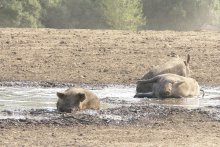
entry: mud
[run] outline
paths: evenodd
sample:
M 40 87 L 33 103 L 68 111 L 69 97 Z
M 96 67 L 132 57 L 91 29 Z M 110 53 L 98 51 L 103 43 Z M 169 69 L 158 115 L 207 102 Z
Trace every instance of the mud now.
M 129 31 L 95 30 L 19 29 L 6 29 L 0 29 L 0 86 L 8 86 L 59 87 L 86 86 L 87 84 L 103 86 L 106 84 L 119 84 L 128 85 L 133 84 L 145 74 L 147 70 L 156 65 L 163 63 L 169 59 L 173 54 L 177 54 L 184 58 L 187 54 L 191 54 L 191 63 L 192 77 L 196 79 L 201 85 L 208 85 L 219 86 L 220 82 L 220 70 L 219 66 L 220 60 L 220 33 L 205 31 L 200 32 L 144 31 L 137 32 Z M 53 110 L 40 109 L 12 111 L 8 110 L 1 112 L 5 117 L 0 120 L 0 145 L 3 146 L 108 146 L 219 146 L 220 128 L 218 106 L 209 106 L 209 112 L 202 109 L 188 109 L 181 107 L 151 103 L 147 100 L 140 103 L 131 103 L 106 97 L 102 102 L 117 103 L 121 104 L 120 107 L 107 108 L 98 112 L 91 111 L 74 114 L 61 114 Z
M 145 74 L 147 70 L 156 65 L 162 64 L 170 58 L 174 54 L 178 54 L 181 58 L 185 58 L 187 54 L 191 55 L 190 65 L 192 72 L 192 77 L 196 79 L 199 83 L 210 84 L 220 84 L 219 64 L 220 62 L 219 56 L 220 52 L 220 32 L 185 32 L 163 31 L 142 31 L 138 32 L 132 31 L 94 30 L 79 30 L 35 29 L 0 29 L 0 70 L 5 72 L 0 72 L 0 81 L 48 81 L 47 85 L 52 86 L 57 82 L 97 84 L 116 84 L 120 83 L 133 84 Z
M 220 121 L 216 113 L 207 112 L 200 109 L 196 109 L 190 110 L 180 107 L 164 106 L 147 103 L 141 106 L 136 104 L 128 107 L 124 106 L 117 108 L 111 108 L 103 110 L 98 111 L 92 110 L 88 110 L 83 112 L 73 113 L 60 113 L 55 110 L 53 111 L 42 109 L 23 111 L 19 111 L 15 112 L 11 111 L 2 111 L 1 113 L 5 116 L 10 116 L 15 117 L 12 119 L 8 118 L 0 120 L 0 127 L 5 128 L 13 126 L 28 126 L 26 125 L 35 126 L 39 125 L 54 126 L 73 126 L 81 124 L 94 125 L 126 125 L 124 126 L 131 125 L 146 126 L 151 127 L 155 122 L 166 121 L 169 123 L 175 123 L 181 117 L 185 119 L 181 121 L 187 121 L 187 119 L 194 122 Z
M 36 102 L 36 97 L 48 95 L 42 99 L 41 98 L 42 104 L 45 100 L 47 104 L 50 100 L 55 105 L 51 108 L 36 105 L 29 103 L 34 108 L 45 108 L 43 109 L 30 109 L 30 107 L 23 107 L 25 106 L 18 103 L 13 107 L 5 107 L 5 110 L 0 112 L 0 122 L 1 128 L 17 126 L 28 126 L 26 125 L 35 126 L 41 125 L 52 126 L 71 126 L 87 124 L 88 125 L 106 125 L 133 126 L 131 125 L 140 126 L 152 126 L 156 122 L 163 122 L 176 123 L 180 121 L 194 121 L 202 122 L 211 121 L 216 122 L 220 121 L 220 109 L 219 105 L 213 104 L 212 100 L 219 100 L 215 95 L 219 93 L 218 88 L 212 87 L 211 89 L 207 89 L 207 97 L 212 101 L 202 102 L 205 104 L 200 104 L 204 98 L 192 98 L 187 102 L 188 99 L 165 99 L 163 100 L 154 98 L 152 99 L 141 99 L 133 98 L 133 94 L 135 90 L 135 86 L 113 85 L 104 85 L 100 86 L 84 85 L 80 85 L 86 87 L 98 95 L 99 95 L 101 103 L 101 111 L 91 110 L 87 110 L 74 113 L 61 113 L 57 111 L 55 106 L 57 98 L 51 99 L 53 95 L 48 93 L 44 93 L 45 90 L 50 91 L 58 91 L 58 87 L 67 86 L 59 83 L 57 88 L 51 87 L 50 89 L 40 82 L 34 82 L 38 87 L 27 87 L 23 90 L 22 87 L 27 86 L 33 86 L 33 82 L 21 82 L 17 83 L 9 82 L 14 86 L 9 88 L 8 82 L 2 83 L 4 87 L 9 89 L 15 87 L 14 92 L 20 94 L 19 98 L 14 97 L 14 102 L 23 95 L 26 96 L 28 101 L 31 102 L 31 100 Z M 35 88 L 34 93 L 29 95 L 27 91 L 31 91 Z M 193 106 L 193 100 L 199 101 Z M 10 97 L 10 95 L 3 95 L 3 97 Z M 187 106 L 192 104 L 192 107 Z M 70 86 L 76 86 L 75 84 Z

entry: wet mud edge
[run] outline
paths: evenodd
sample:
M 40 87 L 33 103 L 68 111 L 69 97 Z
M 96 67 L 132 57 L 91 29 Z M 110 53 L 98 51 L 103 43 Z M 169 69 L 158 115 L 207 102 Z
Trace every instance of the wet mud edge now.
M 171 124 L 175 123 L 196 122 L 203 122 L 214 121 L 218 122 L 220 121 L 219 117 L 220 115 L 219 111 L 212 112 L 210 111 L 205 111 L 201 109 L 191 109 L 191 110 L 181 107 L 160 105 L 158 104 L 152 104 L 148 102 L 140 103 L 132 103 L 131 106 L 124 106 L 117 108 L 111 108 L 103 110 L 93 113 L 86 113 L 82 112 L 78 113 L 60 113 L 55 110 L 51 111 L 44 109 L 36 109 L 21 111 L 18 114 L 26 117 L 18 119 L 0 119 L 0 128 L 27 126 L 28 125 L 33 126 L 37 125 L 56 126 L 64 126 L 87 125 L 132 125 L 153 127 L 158 125 L 162 125 L 165 123 Z M 49 82 L 39 81 L 41 82 L 23 81 L 8 81 L 4 82 L 0 82 L 0 86 L 20 86 L 43 87 L 72 87 L 80 85 L 84 87 L 89 84 L 82 85 L 82 84 L 67 83 Z M 9 111 L 2 111 L 1 114 L 7 116 L 13 115 L 13 113 Z M 106 85 L 99 84 L 99 87 Z M 117 116 L 116 119 L 110 116 Z M 92 87 L 98 85 L 88 85 Z M 41 119 L 34 119 L 39 118 Z
M 141 106 L 139 105 L 132 105 L 128 107 L 113 108 L 104 110 L 100 110 L 99 112 L 91 114 L 81 113 L 60 113 L 56 111 L 50 111 L 42 109 L 31 110 L 27 111 L 21 111 L 20 113 L 29 117 L 21 119 L 0 119 L 0 127 L 3 128 L 13 126 L 25 126 L 29 125 L 33 126 L 34 125 L 63 126 L 86 125 L 128 125 L 149 126 L 153 126 L 156 124 L 165 123 L 163 122 L 170 123 L 178 123 L 182 122 L 183 123 L 188 121 L 193 122 L 197 122 L 218 121 L 220 120 L 215 117 L 219 114 L 203 111 L 200 109 L 188 110 L 184 108 L 178 107 L 163 106 L 159 105 L 151 104 L 146 104 Z M 120 119 L 114 119 L 106 117 L 99 117 L 101 116 L 118 116 Z M 11 115 L 11 113 L 7 111 L 3 111 L 0 113 L 5 113 L 5 115 Z M 31 117 L 37 117 L 43 119 L 31 119 Z

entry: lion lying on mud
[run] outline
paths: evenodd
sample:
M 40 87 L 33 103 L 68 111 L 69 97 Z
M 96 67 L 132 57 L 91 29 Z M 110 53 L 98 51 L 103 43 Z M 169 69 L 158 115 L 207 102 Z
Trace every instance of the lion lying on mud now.
M 152 92 L 150 93 L 142 93 L 136 94 L 135 98 L 136 97 L 146 97 L 150 98 L 154 97 L 159 98 L 174 98 L 189 97 L 198 96 L 200 93 L 200 88 L 198 83 L 195 79 L 187 77 L 180 76 L 175 74 L 162 74 L 147 80 L 141 80 L 137 82 L 139 83 L 146 84 L 150 83 L 153 85 L 152 88 Z
M 171 73 L 186 77 L 189 77 L 190 75 L 189 60 L 190 62 L 190 55 L 187 55 L 187 57 L 186 61 L 185 61 L 178 56 L 176 56 L 171 59 L 167 62 L 161 65 L 157 66 L 154 67 L 141 78 L 141 80 L 145 80 L 150 79 L 158 75 L 167 73 Z M 152 90 L 152 83 L 150 83 L 138 82 L 137 85 L 136 89 L 136 93 L 144 93 L 151 92 Z
M 100 103 L 99 99 L 95 94 L 88 90 L 81 88 L 70 88 L 66 90 L 63 93 L 57 92 L 58 99 L 57 104 L 57 110 L 61 112 L 67 112 L 69 113 L 73 111 L 76 111 L 88 109 L 92 109 L 99 110 L 100 108 Z

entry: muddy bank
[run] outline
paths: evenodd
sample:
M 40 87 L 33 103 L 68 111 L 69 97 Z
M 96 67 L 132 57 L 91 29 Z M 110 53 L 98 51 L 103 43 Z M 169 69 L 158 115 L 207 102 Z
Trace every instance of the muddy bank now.
M 220 116 L 216 115 L 220 113 L 219 106 L 220 101 L 218 97 L 220 93 L 220 87 L 215 87 L 211 86 L 207 87 L 203 87 L 204 92 L 207 94 L 203 97 L 185 98 L 178 99 L 172 98 L 167 99 L 147 98 L 134 98 L 135 90 L 135 85 L 114 85 L 110 84 L 100 85 L 92 85 L 82 84 L 82 85 L 67 83 L 59 83 L 57 82 L 52 84 L 47 82 L 41 82 L 22 81 L 18 82 L 1 82 L 2 87 L 0 87 L 0 103 L 0 111 L 4 111 L 0 115 L 0 119 L 33 119 L 33 121 L 38 120 L 47 120 L 53 123 L 53 119 L 59 119 L 61 114 L 56 112 L 56 105 L 57 99 L 56 93 L 63 91 L 70 86 L 71 87 L 82 87 L 87 89 L 91 91 L 96 94 L 99 98 L 101 103 L 101 109 L 99 113 L 91 111 L 83 111 L 83 113 L 89 117 L 99 118 L 101 121 L 105 118 L 107 119 L 106 121 L 116 120 L 128 122 L 132 124 L 133 120 L 137 120 L 137 122 L 140 122 L 142 116 L 146 116 L 147 119 L 151 117 L 148 113 L 155 117 L 166 120 L 166 116 L 174 111 L 178 112 L 181 116 L 181 113 L 189 113 L 189 115 L 192 110 L 198 113 L 206 113 L 210 115 L 210 119 L 217 120 Z
M 190 63 L 192 75 L 200 84 L 207 85 L 220 85 L 220 70 L 219 66 L 220 60 L 220 32 L 191 32 L 155 31 L 142 31 L 138 32 L 126 31 L 98 30 L 67 30 L 45 29 L 0 29 L 0 85 L 14 87 L 18 86 L 47 87 L 60 87 L 85 86 L 86 84 L 104 86 L 106 84 L 135 84 L 137 80 L 151 67 L 162 63 L 169 59 L 171 55 L 177 54 L 184 58 L 190 53 L 192 59 Z M 219 114 L 212 109 L 220 109 L 216 106 L 207 111 L 196 109 L 191 110 L 180 107 L 171 107 L 158 104 L 154 105 L 147 102 L 127 105 L 128 103 L 121 102 L 126 105 L 118 108 L 110 108 L 102 110 L 98 113 L 92 112 L 86 112 L 82 114 L 60 114 L 54 110 L 50 111 L 42 109 L 12 112 L 7 110 L 0 113 L 7 117 L 16 115 L 17 119 L 0 119 L 0 146 L 103 146 L 175 146 L 219 146 L 220 131 Z M 113 103 L 111 99 L 105 98 L 102 102 L 109 102 Z
M 82 124 L 89 125 L 113 125 L 126 126 L 130 125 L 151 127 L 152 125 L 157 124 L 161 122 L 164 123 L 172 124 L 188 122 L 216 122 L 220 121 L 220 113 L 215 112 L 215 113 L 204 111 L 200 109 L 196 109 L 190 110 L 180 107 L 164 106 L 146 103 L 141 106 L 136 104 L 129 107 L 111 108 L 98 111 L 90 110 L 82 112 L 74 113 L 60 113 L 55 110 L 51 111 L 43 109 L 31 110 L 12 112 L 14 111 L 2 111 L 0 115 L 7 116 L 11 116 L 16 119 L 0 119 L 0 127 L 5 128 L 15 126 L 19 127 L 20 126 L 29 126 L 27 125 L 34 126 L 40 125 L 53 126 L 69 126 L 84 125 Z
M 44 88 L 51 87 L 49 88 L 54 87 L 60 88 L 67 87 L 78 87 L 82 86 L 83 87 L 88 87 L 88 86 L 90 87 L 99 86 L 101 87 L 106 85 L 104 84 L 83 84 L 83 83 L 81 84 L 65 82 L 49 81 L 0 81 L 0 86 L 15 87 L 44 87 Z
M 96 84 L 111 84 L 120 83 L 135 84 L 138 79 L 151 67 L 162 63 L 169 59 L 172 54 L 177 54 L 184 58 L 189 54 L 191 55 L 191 63 L 192 77 L 201 83 L 216 84 L 220 83 L 220 71 L 219 67 L 220 59 L 220 32 L 185 32 L 163 31 L 142 31 L 138 32 L 128 31 L 96 30 L 67 30 L 45 29 L 0 29 L 0 71 L 0 81 L 7 81 L 27 80 L 32 81 L 47 81 L 52 82 L 57 81 L 62 82 Z

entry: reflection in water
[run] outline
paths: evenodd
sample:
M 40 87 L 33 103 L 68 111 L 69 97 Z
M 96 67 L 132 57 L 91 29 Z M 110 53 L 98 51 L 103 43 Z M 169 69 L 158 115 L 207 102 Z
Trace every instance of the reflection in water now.
M 173 98 L 165 99 L 146 99 L 146 101 L 148 101 L 152 103 L 162 104 L 176 106 L 182 106 L 186 108 L 199 108 L 211 106 L 219 106 L 220 104 L 220 87 L 203 86 L 202 88 L 205 92 L 205 96 L 203 97 L 202 98 L 202 93 L 199 97 L 187 98 L 181 98 L 177 99 Z
M 182 106 L 188 108 L 197 108 L 203 106 L 200 103 L 201 99 L 199 98 L 178 98 L 180 99 L 174 98 L 169 98 L 165 99 L 152 99 L 146 100 L 152 103 L 162 104 L 169 105 L 178 106 Z
M 22 109 L 20 110 L 29 109 L 41 108 L 48 109 L 54 109 L 55 103 L 57 99 L 56 98 L 56 92 L 60 90 L 59 88 L 45 88 L 25 87 L 0 87 L 0 101 L 1 105 L 0 106 L 0 110 L 5 110 L 3 109 L 11 110 Z
M 220 105 L 220 87 L 202 87 L 205 91 L 205 97 L 193 98 L 169 99 L 143 99 L 133 98 L 135 91 L 135 86 L 111 85 L 103 87 L 86 87 L 91 90 L 100 97 L 102 102 L 101 105 L 102 109 L 104 109 L 123 106 L 127 106 L 132 103 L 141 103 L 145 101 L 152 103 L 179 106 L 183 106 L 187 108 L 194 108 L 210 106 L 216 106 Z M 67 88 L 49 88 L 27 87 L 0 87 L 0 111 L 5 110 L 16 110 L 39 109 L 47 109 L 51 110 L 56 109 L 56 103 L 57 99 L 56 92 L 63 91 Z

